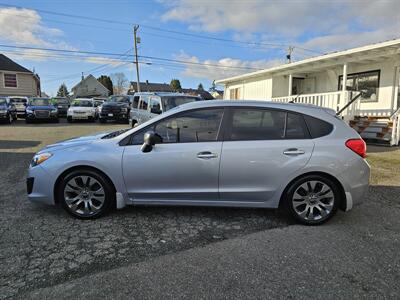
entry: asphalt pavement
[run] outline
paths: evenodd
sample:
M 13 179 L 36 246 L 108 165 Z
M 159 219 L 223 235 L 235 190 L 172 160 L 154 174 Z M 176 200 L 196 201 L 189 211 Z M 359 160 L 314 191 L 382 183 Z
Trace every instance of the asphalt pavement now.
M 371 148 L 370 161 L 373 165 L 372 187 L 363 204 L 346 213 L 340 212 L 325 225 L 317 227 L 295 225 L 283 215 L 275 211 L 259 209 L 201 208 L 191 207 L 129 207 L 93 221 L 83 221 L 72 218 L 59 207 L 36 205 L 26 200 L 25 174 L 34 151 L 46 144 L 95 131 L 122 127 L 117 124 L 37 124 L 27 127 L 21 121 L 15 125 L 2 127 L 0 133 L 0 299 L 96 299 L 100 298 L 121 299 L 355 299 L 400 299 L 400 186 L 398 170 L 400 153 L 396 148 Z

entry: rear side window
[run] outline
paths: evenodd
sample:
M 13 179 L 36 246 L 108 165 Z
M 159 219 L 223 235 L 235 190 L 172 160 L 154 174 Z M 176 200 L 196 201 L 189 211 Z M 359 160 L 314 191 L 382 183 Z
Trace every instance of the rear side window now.
M 247 140 L 268 140 L 283 139 L 285 131 L 285 121 L 286 113 L 281 111 L 254 109 L 245 108 L 243 109 L 233 109 L 232 122 L 228 139 L 232 141 Z
M 293 113 L 287 113 L 286 128 L 285 138 L 288 139 L 308 139 L 309 137 L 309 132 L 308 132 L 306 124 L 302 115 Z
M 316 118 L 306 115 L 304 115 L 304 118 L 312 138 L 317 138 L 325 136 L 331 133 L 333 129 L 333 125 L 320 119 Z
M 139 100 L 140 97 L 138 96 L 134 96 L 133 99 L 132 108 L 138 108 Z

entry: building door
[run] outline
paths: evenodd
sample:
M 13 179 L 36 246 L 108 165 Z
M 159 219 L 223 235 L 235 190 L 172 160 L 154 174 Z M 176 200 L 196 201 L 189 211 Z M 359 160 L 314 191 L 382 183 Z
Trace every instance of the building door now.
M 304 78 L 300 78 L 294 77 L 292 83 L 292 95 L 298 95 L 303 93 L 303 86 Z

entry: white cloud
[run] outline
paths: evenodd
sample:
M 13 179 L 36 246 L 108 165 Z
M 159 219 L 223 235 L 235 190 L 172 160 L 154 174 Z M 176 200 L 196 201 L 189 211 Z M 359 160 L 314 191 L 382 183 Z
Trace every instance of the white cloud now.
M 269 0 L 227 1 L 169 0 L 159 0 L 167 9 L 161 18 L 165 21 L 176 21 L 186 23 L 191 30 L 214 32 L 232 31 L 235 39 L 260 42 L 277 42 L 303 44 L 316 50 L 331 51 L 394 38 L 400 36 L 400 0 L 354 1 L 290 0 L 274 1 Z
M 7 8 L 0 8 L 0 39 L 22 45 L 31 45 L 44 47 L 53 46 L 53 44 L 50 40 L 63 34 L 59 29 L 47 27 L 43 25 L 39 14 L 34 10 L 29 9 Z
M 228 57 L 217 60 L 213 60 L 209 59 L 205 60 L 200 60 L 198 57 L 189 55 L 182 51 L 179 54 L 175 55 L 175 59 L 190 62 L 185 65 L 185 69 L 182 71 L 182 75 L 193 78 L 216 79 L 224 78 L 254 71 L 257 69 L 261 69 L 275 66 L 283 62 L 279 60 L 267 60 L 245 61 Z M 195 65 L 199 63 L 206 65 Z M 189 64 L 194 63 L 196 64 Z

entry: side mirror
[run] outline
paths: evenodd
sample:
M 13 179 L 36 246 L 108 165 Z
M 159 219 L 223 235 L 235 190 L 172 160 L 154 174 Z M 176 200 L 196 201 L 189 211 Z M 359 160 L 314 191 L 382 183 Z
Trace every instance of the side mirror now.
M 162 142 L 162 137 L 158 134 L 153 131 L 149 131 L 144 134 L 144 142 L 141 148 L 141 151 L 145 153 L 151 152 L 153 148 L 154 145 Z

